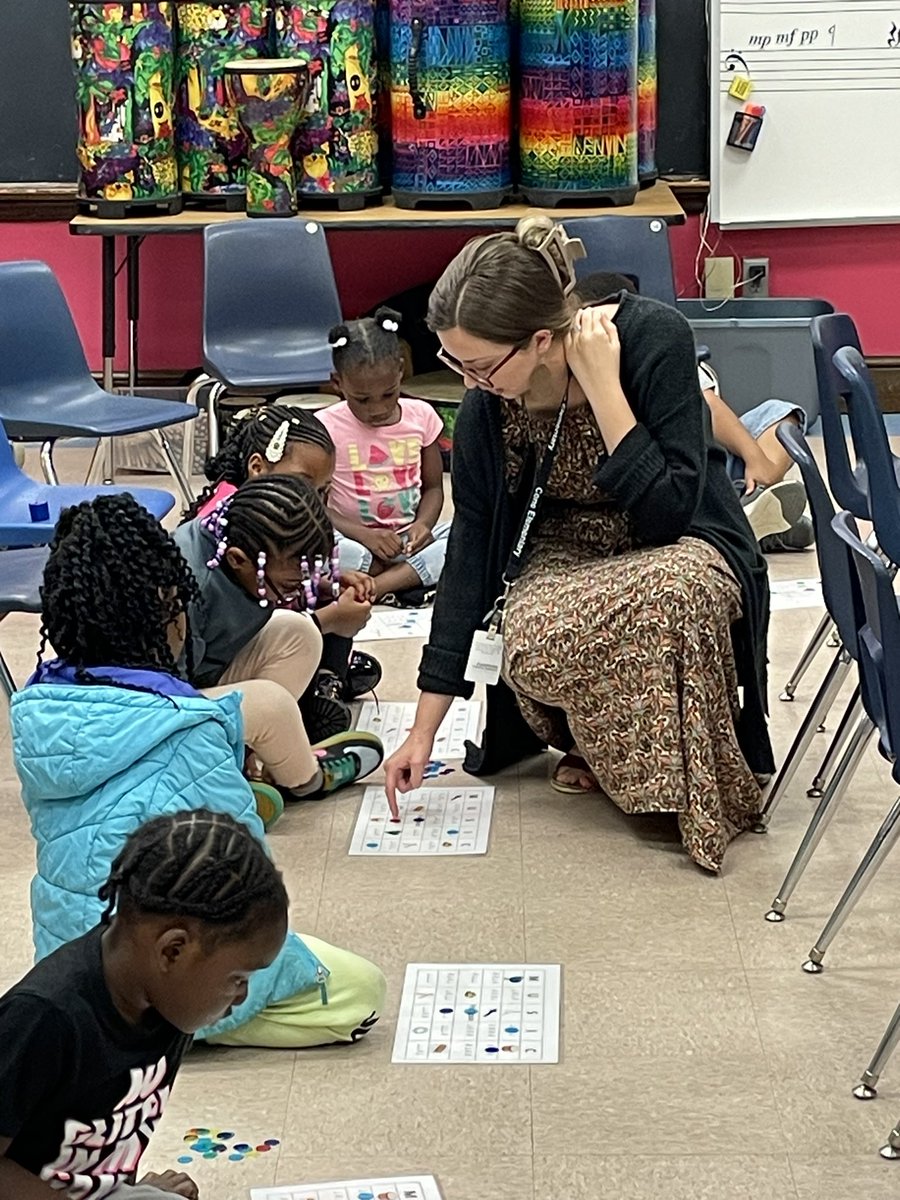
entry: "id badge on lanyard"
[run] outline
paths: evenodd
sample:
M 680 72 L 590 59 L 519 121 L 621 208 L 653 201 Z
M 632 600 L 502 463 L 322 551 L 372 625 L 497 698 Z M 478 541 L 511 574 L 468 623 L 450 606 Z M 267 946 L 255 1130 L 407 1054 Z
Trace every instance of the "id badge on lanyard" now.
M 499 681 L 503 657 L 503 641 L 502 628 L 505 602 L 513 585 L 524 569 L 526 551 L 531 530 L 537 517 L 557 452 L 568 401 L 568 386 L 559 407 L 556 421 L 535 478 L 535 483 L 514 545 L 502 577 L 504 588 L 486 619 L 487 629 L 476 631 L 473 637 L 464 677 L 469 682 L 495 685 Z

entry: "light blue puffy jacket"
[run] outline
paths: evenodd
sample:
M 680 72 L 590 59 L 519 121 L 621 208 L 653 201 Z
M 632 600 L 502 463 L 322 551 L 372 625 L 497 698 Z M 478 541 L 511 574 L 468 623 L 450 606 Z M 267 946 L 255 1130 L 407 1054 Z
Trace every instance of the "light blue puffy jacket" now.
M 169 695 L 156 695 L 109 686 L 69 683 L 70 669 L 47 663 L 31 683 L 12 697 L 10 713 L 14 758 L 37 846 L 37 871 L 30 889 L 36 959 L 41 959 L 66 942 L 82 935 L 98 923 L 104 908 L 97 895 L 128 835 L 155 816 L 198 807 L 226 813 L 246 824 L 261 841 L 265 837 L 251 790 L 240 770 L 244 752 L 238 692 L 212 701 L 169 675 L 104 669 L 105 676 L 151 683 Z M 273 965 L 251 976 L 247 999 L 224 1020 L 196 1035 L 200 1038 L 238 1028 L 270 1004 L 319 986 L 324 1000 L 327 971 L 296 934 L 291 931 Z

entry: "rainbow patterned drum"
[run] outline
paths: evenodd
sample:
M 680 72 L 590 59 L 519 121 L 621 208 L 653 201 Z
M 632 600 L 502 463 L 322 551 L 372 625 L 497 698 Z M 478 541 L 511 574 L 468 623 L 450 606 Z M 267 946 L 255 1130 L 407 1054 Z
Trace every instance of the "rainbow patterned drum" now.
M 243 0 L 239 3 L 179 3 L 178 10 L 175 75 L 176 79 L 176 107 L 175 136 L 182 192 L 188 200 L 218 202 L 229 208 L 243 208 L 247 143 L 226 95 L 224 69 L 229 60 L 262 57 L 269 55 L 270 11 L 268 0 Z
M 288 59 L 233 60 L 224 67 L 228 97 L 247 140 L 246 209 L 248 216 L 261 217 L 291 216 L 297 213 L 296 181 L 291 147 L 309 94 L 309 77 L 306 63 Z
M 106 217 L 126 216 L 134 207 L 156 205 L 171 213 L 179 211 L 182 203 L 178 185 L 173 127 L 174 3 L 72 3 L 70 7 L 78 118 L 79 200 Z
M 393 194 L 398 207 L 412 207 L 430 200 L 453 200 L 478 208 L 497 206 L 511 189 L 510 153 L 511 121 L 509 0 L 391 0 L 391 104 L 393 151 Z
M 639 0 L 638 61 L 638 170 L 640 186 L 645 187 L 653 183 L 658 175 L 656 160 L 657 110 L 656 0 Z
M 522 192 L 530 203 L 551 206 L 577 199 L 605 200 L 619 205 L 633 202 L 638 186 L 637 70 L 638 55 L 638 0 L 519 0 L 520 80 L 519 136 Z
M 381 192 L 377 166 L 378 141 L 372 100 L 376 89 L 374 0 L 276 0 L 274 14 L 277 51 L 309 66 L 310 90 L 305 116 L 294 141 L 295 168 L 301 201 L 333 199 L 339 208 L 361 208 L 367 197 Z

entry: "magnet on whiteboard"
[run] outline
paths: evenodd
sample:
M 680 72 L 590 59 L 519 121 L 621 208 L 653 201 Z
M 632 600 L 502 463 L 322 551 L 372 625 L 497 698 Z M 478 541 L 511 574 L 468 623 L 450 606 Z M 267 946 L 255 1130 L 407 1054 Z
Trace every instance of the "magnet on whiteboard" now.
M 743 101 L 747 99 L 753 90 L 753 85 L 751 79 L 747 76 L 738 74 L 734 76 L 728 90 L 728 94 L 739 101 Z

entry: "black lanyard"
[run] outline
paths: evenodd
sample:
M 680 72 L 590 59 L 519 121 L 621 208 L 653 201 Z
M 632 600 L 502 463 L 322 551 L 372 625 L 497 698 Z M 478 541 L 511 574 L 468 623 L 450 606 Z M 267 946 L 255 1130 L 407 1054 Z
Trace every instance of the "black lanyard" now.
M 532 527 L 540 509 L 546 488 L 556 457 L 567 407 L 569 390 L 567 386 L 559 407 L 555 423 L 544 454 L 536 471 L 534 484 L 529 501 L 505 569 L 502 576 L 504 591 L 497 600 L 488 618 L 489 626 L 495 633 L 499 631 L 504 603 L 512 586 L 521 574 L 525 567 L 528 542 Z

